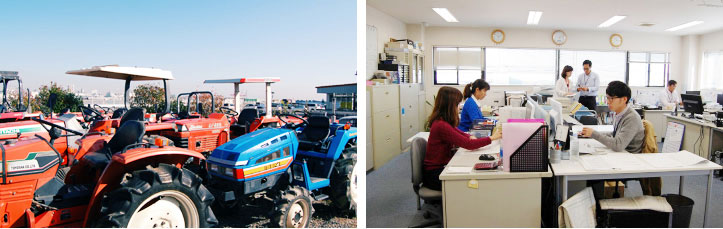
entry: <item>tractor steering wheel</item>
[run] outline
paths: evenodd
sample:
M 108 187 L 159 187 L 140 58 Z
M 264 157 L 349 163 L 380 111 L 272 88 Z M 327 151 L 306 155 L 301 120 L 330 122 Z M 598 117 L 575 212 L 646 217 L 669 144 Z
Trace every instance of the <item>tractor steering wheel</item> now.
M 42 127 L 49 131 L 49 129 L 45 126 L 46 125 L 57 128 L 63 130 L 67 131 L 66 132 L 81 136 L 85 134 L 80 132 L 73 130 L 67 128 L 50 122 L 45 120 L 40 119 L 36 117 L 35 117 L 31 120 L 41 123 L 41 124 Z M 42 124 L 46 124 L 44 125 L 43 126 Z
M 103 110 L 105 114 L 111 113 L 111 108 L 107 107 L 103 107 L 97 104 L 94 104 L 93 107 L 94 109 L 99 110 L 97 111 Z M 99 109 L 96 109 L 97 108 Z
M 228 115 L 233 116 L 235 116 L 233 117 L 238 116 L 239 113 L 232 109 L 225 107 L 221 107 L 219 109 L 223 112 L 221 113 Z
M 278 115 L 279 119 L 280 120 L 285 123 L 285 127 L 289 129 L 296 129 L 301 126 L 306 126 L 309 124 L 307 120 L 302 118 L 297 115 L 293 114 L 284 113 Z M 302 122 L 303 123 L 299 124 L 290 123 L 280 118 L 281 117 L 293 117 L 298 119 L 302 121 Z
M 93 108 L 86 106 L 79 106 L 82 115 L 85 122 L 95 121 L 98 120 L 102 120 L 104 119 L 101 113 L 97 110 Z

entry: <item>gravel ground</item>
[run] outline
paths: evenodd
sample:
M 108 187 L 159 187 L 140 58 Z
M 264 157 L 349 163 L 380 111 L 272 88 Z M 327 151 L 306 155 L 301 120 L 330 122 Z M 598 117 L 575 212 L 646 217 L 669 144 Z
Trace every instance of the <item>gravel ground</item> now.
M 236 213 L 226 212 L 213 212 L 216 214 L 220 227 L 228 228 L 232 227 L 237 228 L 245 228 L 274 227 L 270 222 L 269 215 L 270 204 L 261 204 L 257 206 L 250 206 L 238 207 L 233 210 Z M 325 201 L 317 202 L 313 204 L 315 211 L 309 224 L 309 228 L 333 228 L 331 227 L 353 228 L 357 228 L 357 220 L 356 216 L 351 216 L 340 212 L 332 206 L 330 201 Z

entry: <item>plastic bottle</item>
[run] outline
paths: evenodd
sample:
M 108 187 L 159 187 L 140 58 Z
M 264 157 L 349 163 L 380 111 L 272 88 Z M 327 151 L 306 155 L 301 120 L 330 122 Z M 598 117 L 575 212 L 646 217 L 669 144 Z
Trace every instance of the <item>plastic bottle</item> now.
M 579 142 L 577 133 L 572 132 L 574 133 L 572 135 L 570 138 L 571 143 L 569 153 L 570 151 L 570 159 L 573 160 L 578 160 L 579 158 Z

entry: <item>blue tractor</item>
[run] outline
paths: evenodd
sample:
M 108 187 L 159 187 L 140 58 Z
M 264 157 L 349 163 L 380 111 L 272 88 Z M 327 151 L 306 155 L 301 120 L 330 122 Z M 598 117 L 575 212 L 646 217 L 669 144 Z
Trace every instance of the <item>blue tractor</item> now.
M 210 175 L 209 186 L 217 201 L 215 205 L 217 213 L 239 205 L 252 204 L 261 199 L 271 200 L 273 204 L 271 215 L 271 222 L 281 227 L 306 227 L 313 213 L 313 202 L 328 199 L 341 210 L 354 214 L 356 207 L 356 177 L 353 172 L 356 162 L 356 149 L 357 129 L 347 124 L 331 124 L 328 117 L 314 116 L 305 119 L 289 114 L 280 116 L 292 116 L 305 121 L 300 124 L 289 123 L 282 128 L 267 128 L 238 137 L 216 148 L 208 158 L 206 168 Z

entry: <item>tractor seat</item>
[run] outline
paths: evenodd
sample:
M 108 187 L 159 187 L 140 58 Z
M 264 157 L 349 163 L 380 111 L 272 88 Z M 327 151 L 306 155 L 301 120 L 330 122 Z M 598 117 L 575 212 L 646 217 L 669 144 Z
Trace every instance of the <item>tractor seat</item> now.
M 328 137 L 330 133 L 330 122 L 328 117 L 322 116 L 312 116 L 307 119 L 308 124 L 302 131 L 298 136 L 299 140 L 299 149 L 307 151 L 318 150 L 322 146 L 322 141 Z
M 106 143 L 102 149 L 96 152 L 92 152 L 85 155 L 82 159 L 87 161 L 91 167 L 98 168 L 105 168 L 109 162 L 113 154 L 120 152 L 127 146 L 133 144 L 140 143 L 145 133 L 145 126 L 141 121 L 133 120 L 127 120 L 118 130 L 114 136 Z
M 111 118 L 112 119 L 117 119 L 122 117 L 128 110 L 129 109 L 124 108 L 121 108 L 114 110 L 112 115 Z
M 199 115 L 204 116 L 205 110 L 204 112 L 203 104 L 201 103 L 197 103 L 196 107 L 196 111 Z
M 244 109 L 239 113 L 237 122 L 230 126 L 231 133 L 232 132 L 237 134 L 234 134 L 238 136 L 245 134 L 249 132 L 250 124 L 254 122 L 258 117 L 259 119 L 259 113 L 257 109 L 249 108 L 245 108 L 247 109 Z
M 178 117 L 179 121 L 181 119 L 187 119 L 191 116 L 190 115 L 188 111 L 182 111 L 178 113 Z
M 122 127 L 125 122 L 133 120 L 136 121 L 143 122 L 145 119 L 145 109 L 143 108 L 132 108 L 126 112 L 122 117 L 119 124 L 119 127 Z

